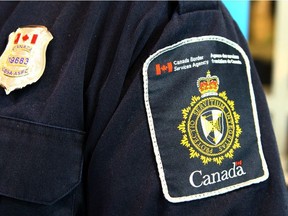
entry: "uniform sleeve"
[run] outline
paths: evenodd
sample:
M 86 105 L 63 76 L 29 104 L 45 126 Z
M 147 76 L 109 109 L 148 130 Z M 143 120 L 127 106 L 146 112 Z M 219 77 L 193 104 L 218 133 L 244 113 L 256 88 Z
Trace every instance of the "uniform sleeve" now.
M 138 2 L 111 6 L 111 16 L 97 39 L 97 49 L 91 48 L 90 54 L 98 58 L 92 70 L 86 74 L 86 86 L 85 99 L 87 139 L 85 146 L 85 156 L 84 171 L 88 173 L 83 180 L 87 194 L 87 207 L 88 215 L 150 215 L 204 215 L 288 215 L 287 192 L 280 164 L 277 147 L 263 90 L 245 40 L 235 23 L 221 2 L 208 2 L 153 2 L 142 3 Z

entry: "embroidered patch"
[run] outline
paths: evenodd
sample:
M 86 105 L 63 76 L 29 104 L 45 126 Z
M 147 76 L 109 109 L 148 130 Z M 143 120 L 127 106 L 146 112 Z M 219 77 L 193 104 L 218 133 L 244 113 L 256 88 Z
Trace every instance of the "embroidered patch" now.
M 169 202 L 180 202 L 194 200 L 221 194 L 240 188 L 264 181 L 268 178 L 269 174 L 262 150 L 257 112 L 250 72 L 250 65 L 248 57 L 240 46 L 225 38 L 217 36 L 205 36 L 186 39 L 175 44 L 160 50 L 148 58 L 143 67 L 144 91 L 145 103 L 152 141 L 160 178 L 164 195 Z

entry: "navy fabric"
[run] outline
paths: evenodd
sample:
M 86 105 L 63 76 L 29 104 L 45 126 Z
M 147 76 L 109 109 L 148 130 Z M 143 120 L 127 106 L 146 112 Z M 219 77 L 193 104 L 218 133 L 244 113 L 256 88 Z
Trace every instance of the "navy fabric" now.
M 72 190 L 79 184 L 81 178 L 82 166 L 82 144 L 84 140 L 84 134 L 76 133 L 72 131 L 66 130 L 34 124 L 30 122 L 21 121 L 9 118 L 1 117 L 1 124 L 4 125 L 0 128 L 1 138 L 1 150 L 0 154 L 1 162 L 0 167 L 2 175 L 0 177 L 0 194 L 22 200 L 29 201 L 41 204 L 52 204 L 64 196 Z
M 0 142 L 0 216 L 60 216 L 137 215 L 141 216 L 166 215 L 216 216 L 268 215 L 283 216 L 288 214 L 288 198 L 279 160 L 276 143 L 264 94 L 255 68 L 252 63 L 246 41 L 224 7 L 220 2 L 172 2 L 0 2 L 0 52 L 3 53 L 10 33 L 25 25 L 45 25 L 54 37 L 47 49 L 47 62 L 45 72 L 38 82 L 20 90 L 16 90 L 6 96 L 4 90 L 0 91 L 0 130 L 2 138 Z M 268 181 L 221 195 L 196 201 L 173 204 L 165 199 L 162 192 L 154 155 L 147 121 L 143 95 L 142 67 L 145 61 L 155 51 L 184 39 L 204 35 L 219 35 L 237 43 L 247 52 L 252 65 L 252 78 L 258 111 L 263 148 L 270 175 Z

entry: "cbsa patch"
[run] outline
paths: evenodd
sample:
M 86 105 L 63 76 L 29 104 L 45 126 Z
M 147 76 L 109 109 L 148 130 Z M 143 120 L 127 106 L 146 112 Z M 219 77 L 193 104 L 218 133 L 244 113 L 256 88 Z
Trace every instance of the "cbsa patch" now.
M 269 174 L 265 159 L 263 154 L 256 106 L 251 78 L 249 60 L 243 49 L 237 43 L 222 37 L 213 35 L 186 39 L 158 51 L 147 59 L 143 67 L 144 95 L 146 109 L 150 132 L 162 187 L 165 198 L 171 202 L 180 202 L 194 200 L 221 194 L 264 181 L 268 178 Z

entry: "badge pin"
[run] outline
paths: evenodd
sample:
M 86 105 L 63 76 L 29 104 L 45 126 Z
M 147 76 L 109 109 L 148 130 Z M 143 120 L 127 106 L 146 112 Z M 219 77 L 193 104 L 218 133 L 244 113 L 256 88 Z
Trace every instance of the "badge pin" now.
M 19 89 L 36 82 L 42 75 L 44 71 L 46 63 L 46 50 L 49 43 L 53 38 L 52 34 L 49 32 L 45 26 L 25 26 L 16 30 L 16 32 L 12 32 L 9 36 L 8 43 L 3 53 L 0 58 L 0 85 L 4 88 L 7 95 L 14 90 Z

